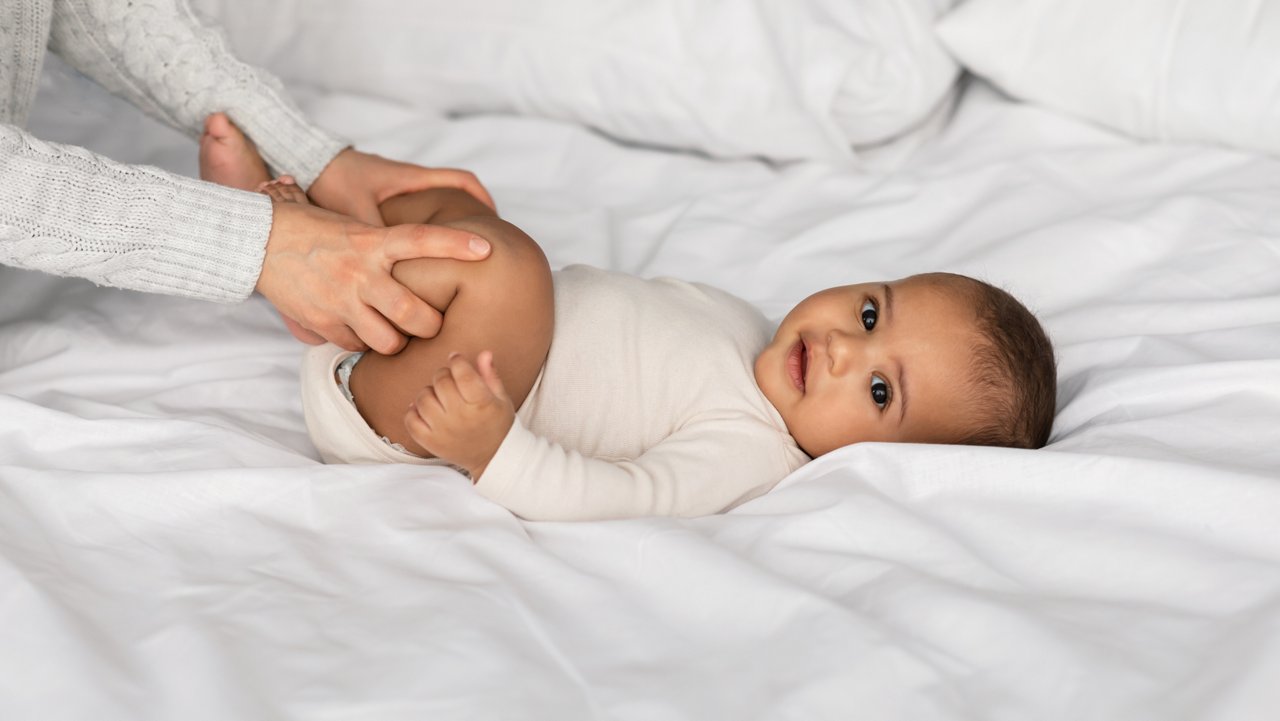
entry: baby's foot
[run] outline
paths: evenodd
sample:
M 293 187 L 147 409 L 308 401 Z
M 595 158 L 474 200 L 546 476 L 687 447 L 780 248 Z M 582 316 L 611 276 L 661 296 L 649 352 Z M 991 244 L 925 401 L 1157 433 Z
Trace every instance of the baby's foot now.
M 260 183 L 256 190 L 267 195 L 277 202 L 290 202 L 311 205 L 310 201 L 304 192 L 298 187 L 294 178 L 288 175 L 282 175 L 278 179 Z
M 199 160 L 200 178 L 237 189 L 252 191 L 271 179 L 266 165 L 253 144 L 231 121 L 225 113 L 218 112 L 206 117 L 204 133 L 200 139 Z

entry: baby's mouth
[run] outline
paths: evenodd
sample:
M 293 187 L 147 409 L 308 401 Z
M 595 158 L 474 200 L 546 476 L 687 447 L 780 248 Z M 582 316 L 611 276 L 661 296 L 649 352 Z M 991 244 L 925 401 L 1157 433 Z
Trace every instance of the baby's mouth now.
M 795 387 L 803 393 L 805 391 L 808 365 L 808 353 L 806 344 L 801 338 L 795 344 L 787 356 L 787 369 Z

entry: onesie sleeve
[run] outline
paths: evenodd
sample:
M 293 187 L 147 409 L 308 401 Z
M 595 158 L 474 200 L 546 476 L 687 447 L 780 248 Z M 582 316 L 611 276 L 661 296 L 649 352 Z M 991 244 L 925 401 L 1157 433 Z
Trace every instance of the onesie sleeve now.
M 254 141 L 267 163 L 279 174 L 291 173 L 305 189 L 347 144 L 310 123 L 287 97 L 276 78 L 235 59 L 219 33 L 202 25 L 185 0 L 54 0 L 49 48 L 110 91 L 125 98 L 150 115 L 195 137 L 200 134 L 205 116 L 223 110 Z
M 634 460 L 607 460 L 594 458 L 567 449 L 529 431 L 517 419 L 475 487 L 484 496 L 528 520 L 564 521 L 597 520 L 652 515 L 692 517 L 717 513 L 766 492 L 791 471 L 775 429 L 748 418 L 707 420 L 688 424 Z
M 42 141 L 11 125 L 0 124 L 0 263 L 65 276 L 82 277 L 103 285 L 224 302 L 241 301 L 253 291 L 260 273 L 272 219 L 272 205 L 267 196 L 205 183 L 152 167 L 123 165 L 81 148 Z

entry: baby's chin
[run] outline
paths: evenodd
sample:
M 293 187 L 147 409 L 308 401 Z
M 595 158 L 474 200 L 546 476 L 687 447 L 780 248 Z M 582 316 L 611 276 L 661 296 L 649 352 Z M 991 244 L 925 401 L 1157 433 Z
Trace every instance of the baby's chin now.
M 836 439 L 824 438 L 818 439 L 805 437 L 803 433 L 798 435 L 792 431 L 792 437 L 800 448 L 811 458 L 817 458 L 845 447 L 868 441 L 870 439 L 860 438 L 846 438 Z

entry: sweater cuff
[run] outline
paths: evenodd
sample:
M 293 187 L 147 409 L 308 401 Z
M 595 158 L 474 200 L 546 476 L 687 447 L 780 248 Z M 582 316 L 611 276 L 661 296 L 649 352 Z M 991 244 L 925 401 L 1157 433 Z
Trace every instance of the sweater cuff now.
M 273 220 L 273 204 L 267 196 L 185 178 L 178 181 L 170 224 L 164 231 L 171 236 L 163 255 L 157 259 L 157 265 L 164 264 L 157 276 L 169 281 L 168 287 L 155 287 L 148 290 L 219 302 L 237 302 L 247 299 L 254 291 L 261 273 Z
M 241 301 L 252 293 L 259 277 L 272 224 L 273 207 L 268 196 L 219 186 L 147 166 L 128 166 L 76 147 L 41 141 L 11 126 L 0 126 L 0 229 L 0 263 L 66 276 L 81 277 L 101 285 L 223 302 Z
M 293 175 L 301 187 L 307 191 L 337 154 L 352 145 L 347 142 L 306 121 L 299 112 L 273 97 L 269 91 L 255 96 L 251 100 L 229 110 L 228 115 L 247 136 L 253 139 L 260 153 L 275 175 L 288 174 Z

